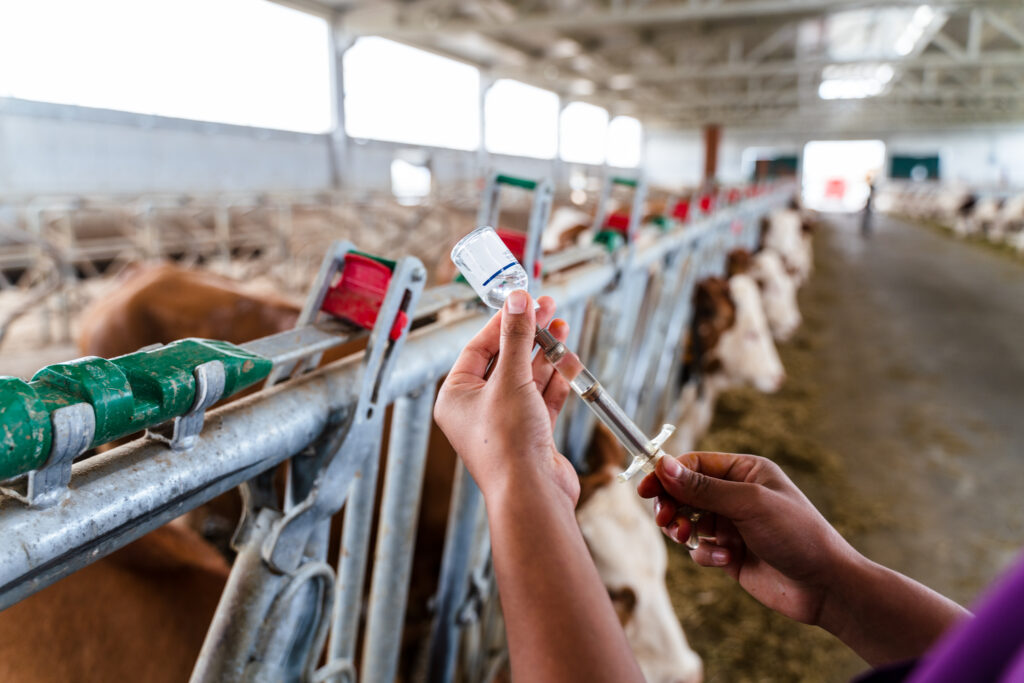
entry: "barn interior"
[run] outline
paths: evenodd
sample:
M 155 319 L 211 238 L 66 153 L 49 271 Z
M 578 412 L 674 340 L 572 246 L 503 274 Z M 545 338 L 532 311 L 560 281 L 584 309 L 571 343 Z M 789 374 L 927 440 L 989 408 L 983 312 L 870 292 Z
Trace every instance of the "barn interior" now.
M 781 274 L 797 292 L 800 325 L 774 338 L 786 379 L 768 391 L 756 382 L 735 383 L 718 395 L 710 425 L 689 448 L 761 455 L 777 463 L 858 551 L 968 607 L 1016 561 L 1024 544 L 1024 458 L 1024 88 L 1024 7 L 1016 0 L 117 0 L 0 2 L 0 374 L 29 382 L 43 368 L 95 353 L 88 340 L 119 339 L 129 346 L 111 356 L 196 333 L 153 339 L 104 324 L 133 279 L 161 264 L 234 283 L 244 292 L 301 308 L 337 239 L 384 260 L 416 257 L 425 272 L 429 324 L 409 313 L 421 335 L 484 309 L 466 298 L 449 256 L 454 242 L 494 215 L 480 206 L 501 195 L 500 227 L 540 241 L 515 253 L 547 291 L 580 292 L 574 268 L 618 269 L 644 249 L 643 229 L 659 244 L 679 246 L 698 230 L 732 235 L 722 243 L 762 251 L 779 212 L 798 217 L 799 239 L 813 257 Z M 771 612 L 723 572 L 694 564 L 685 548 L 668 540 L 665 584 L 674 617 L 700 662 L 699 673 L 646 674 L 650 681 L 846 681 L 871 667 L 831 633 Z M 629 335 L 605 337 L 598 317 L 578 313 L 580 354 L 590 367 L 612 368 L 627 408 L 660 426 L 640 380 L 619 377 L 626 369 L 657 374 L 632 357 L 669 337 L 671 308 L 659 319 L 657 294 L 638 309 Z M 3 619 L 71 579 L 72 572 L 139 538 L 147 522 L 81 562 L 59 554 L 20 573 L 0 611 L 0 672 L 6 680 L 117 680 L 103 667 L 20 669 Z M 507 652 L 500 627 L 472 636 L 460 631 L 447 669 L 421 650 L 409 680 L 504 681 Z M 31 474 L 23 468 L 0 486 L 0 527 L 10 530 L 36 513 L 7 492 Z M 147 321 L 199 315 L 183 288 L 168 288 Z M 404 670 L 369 666 L 371 632 L 360 632 L 359 680 L 406 680 Z M 564 450 L 582 454 L 591 436 L 573 429 L 579 407 L 554 432 Z M 500 620 L 493 582 L 462 579 L 477 588 L 480 622 Z M 726 276 L 725 253 L 695 251 L 687 272 Z M 205 534 L 230 565 L 233 517 Z M 11 434 L 22 418 L 0 378 L 0 422 Z M 681 318 L 674 354 L 685 364 L 697 329 Z M 628 285 L 617 275 L 591 294 L 591 308 Z M 213 612 L 198 616 L 200 634 L 178 654 L 193 662 Z M 696 275 L 680 279 L 672 296 L 689 306 Z M 440 619 L 426 597 L 405 611 Z M 332 670 L 294 680 L 357 680 Z M 95 657 L 118 658 L 118 644 L 98 643 Z M 621 361 L 606 357 L 604 344 L 622 343 Z M 39 570 L 54 574 L 33 589 L 25 588 Z M 246 401 L 284 393 L 268 387 Z M 76 648 L 72 620 L 63 639 Z

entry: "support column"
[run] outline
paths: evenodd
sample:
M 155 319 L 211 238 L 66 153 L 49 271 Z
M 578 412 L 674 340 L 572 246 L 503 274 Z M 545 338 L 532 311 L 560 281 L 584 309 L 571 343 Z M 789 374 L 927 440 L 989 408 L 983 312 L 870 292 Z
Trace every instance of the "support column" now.
M 721 134 L 721 129 L 719 125 L 715 124 L 710 124 L 705 126 L 703 133 L 703 137 L 705 150 L 703 179 L 706 184 L 714 181 L 717 171 L 718 151 Z
M 554 156 L 552 162 L 552 180 L 556 194 L 561 189 L 568 185 L 568 179 L 565 175 L 565 164 L 562 159 L 561 154 L 562 134 L 561 125 L 562 115 L 569 101 L 566 95 L 562 93 L 557 93 L 559 98 L 556 131 L 556 147 Z
M 336 189 L 341 189 L 348 175 L 349 141 L 345 128 L 345 120 L 344 99 L 345 95 L 343 62 L 344 54 L 356 42 L 352 36 L 344 32 L 340 14 L 336 13 L 330 18 L 329 45 L 329 53 L 332 94 L 332 128 L 328 135 L 330 172 L 331 186 Z
M 485 108 L 487 95 L 490 89 L 494 84 L 496 79 L 492 76 L 481 71 L 480 76 L 480 87 L 478 107 L 479 118 L 480 136 L 477 157 L 477 172 L 479 177 L 486 178 L 489 171 L 489 155 L 486 145 L 486 117 Z

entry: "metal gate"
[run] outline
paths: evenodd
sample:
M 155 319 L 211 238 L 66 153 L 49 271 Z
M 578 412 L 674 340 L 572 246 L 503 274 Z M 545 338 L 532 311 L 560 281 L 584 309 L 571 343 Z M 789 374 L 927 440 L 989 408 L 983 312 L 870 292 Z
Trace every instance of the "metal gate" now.
M 315 292 L 303 316 L 309 326 L 237 347 L 216 344 L 198 349 L 181 342 L 88 366 L 89 377 L 127 377 L 136 393 L 134 406 L 100 410 L 110 387 L 101 381 L 75 389 L 63 408 L 41 416 L 22 384 L 0 379 L 0 407 L 25 411 L 26 439 L 39 438 L 39 447 L 19 460 L 0 452 L 0 473 L 8 499 L 0 509 L 0 608 L 6 607 L 236 486 L 242 486 L 246 507 L 237 539 L 239 554 L 193 675 L 193 681 L 236 680 L 386 681 L 395 678 L 413 548 L 408 540 L 414 532 L 436 384 L 488 316 L 467 286 L 455 283 L 422 291 L 425 274 L 421 263 L 410 257 L 390 264 L 390 282 L 369 335 L 367 351 L 304 374 L 324 350 L 350 338 L 327 324 L 314 324 L 324 292 Z M 547 256 L 539 294 L 552 295 L 571 327 L 570 343 L 648 433 L 656 429 L 676 391 L 693 284 L 704 276 L 723 272 L 727 250 L 756 243 L 760 217 L 789 200 L 793 188 L 778 186 L 638 242 L 639 202 L 635 206 L 625 245 L 611 252 L 598 244 Z M 420 674 L 431 681 L 486 680 L 503 658 L 503 633 L 490 570 L 487 527 L 479 491 L 460 463 L 456 468 L 428 657 Z M 557 445 L 578 465 L 593 422 L 579 402 L 570 401 L 556 428 Z M 293 378 L 211 412 L 205 410 L 219 398 L 268 375 Z M 74 457 L 95 443 L 138 430 L 149 425 L 151 435 L 72 465 Z M 68 387 L 85 369 L 66 363 L 43 370 L 40 387 Z M 339 565 L 327 564 L 329 518 L 341 508 L 345 512 Z M 284 507 L 279 506 L 270 481 L 276 466 L 291 459 L 291 475 Z M 329 284 L 353 246 L 340 244 L 326 260 L 320 281 Z M 394 406 L 385 473 L 377 472 L 384 411 Z M 365 581 L 375 509 L 379 526 L 371 578 Z M 168 401 L 154 408 L 139 397 L 142 383 Z M 380 501 L 375 501 L 378 475 L 385 478 Z

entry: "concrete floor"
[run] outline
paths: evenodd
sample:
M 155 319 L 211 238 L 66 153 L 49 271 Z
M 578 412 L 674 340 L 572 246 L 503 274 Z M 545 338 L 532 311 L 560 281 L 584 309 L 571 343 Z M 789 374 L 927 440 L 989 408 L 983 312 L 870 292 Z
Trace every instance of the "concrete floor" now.
M 870 557 L 912 576 L 966 604 L 1024 548 L 1024 264 L 976 245 L 965 244 L 934 230 L 878 215 L 872 235 L 862 237 L 855 217 L 830 217 L 818 251 L 823 270 L 814 287 L 822 286 L 823 342 L 818 349 L 818 379 L 824 391 L 818 437 L 841 455 L 853 485 L 869 504 L 883 506 L 890 521 L 868 529 L 854 541 Z

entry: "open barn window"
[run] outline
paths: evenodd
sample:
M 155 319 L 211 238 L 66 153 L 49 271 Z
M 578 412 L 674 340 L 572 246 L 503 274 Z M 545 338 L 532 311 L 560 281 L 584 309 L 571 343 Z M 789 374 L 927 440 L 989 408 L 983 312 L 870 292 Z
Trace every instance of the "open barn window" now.
M 565 107 L 561 116 L 560 126 L 561 142 L 560 155 L 563 160 L 572 163 L 603 164 L 605 160 L 608 129 L 608 112 L 603 108 L 583 102 L 572 102 Z
M 480 136 L 478 109 L 480 83 L 478 70 L 472 66 L 382 38 L 368 37 L 359 39 L 344 55 L 345 111 L 345 131 L 352 137 L 470 150 L 478 147 Z
M 509 79 L 498 79 L 487 92 L 485 102 L 485 137 L 486 149 L 492 153 L 524 156 L 547 159 L 553 158 L 557 152 L 559 99 L 555 93 Z
M 246 0 L 34 0 L 30 2 L 0 2 L 0 96 L 225 123 L 317 133 L 326 132 L 332 126 L 328 28 L 325 20 L 269 2 Z
M 428 165 L 424 163 L 415 163 L 402 158 L 395 158 L 390 165 L 392 193 L 400 204 L 407 205 L 416 205 L 429 195 L 431 190 L 432 174 Z
M 609 165 L 617 167 L 632 168 L 640 165 L 643 145 L 643 132 L 641 122 L 635 118 L 627 116 L 618 116 L 610 121 L 608 128 L 608 138 L 607 161 Z

